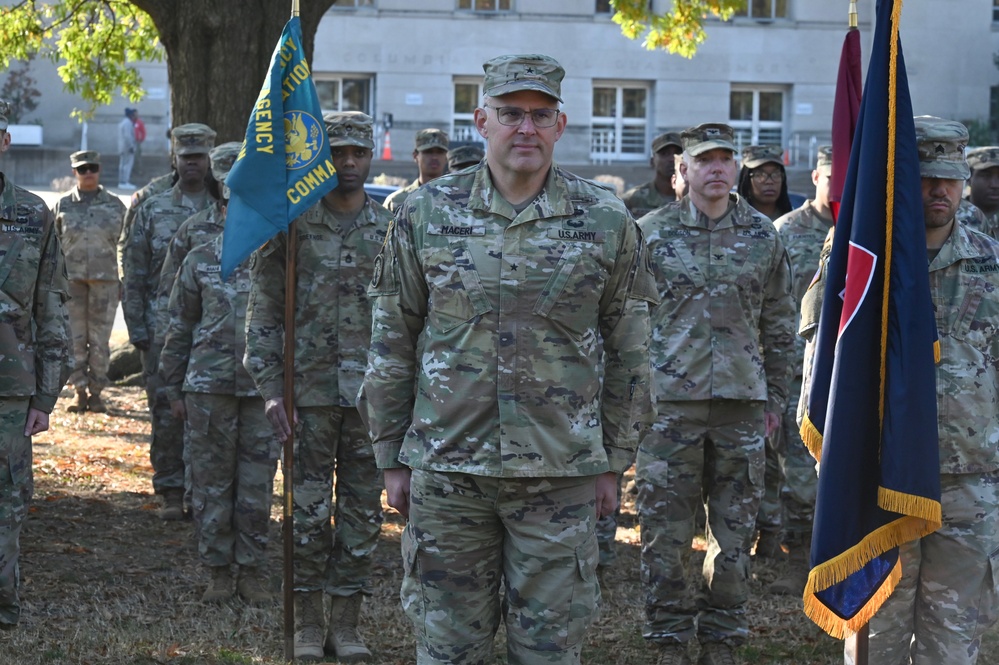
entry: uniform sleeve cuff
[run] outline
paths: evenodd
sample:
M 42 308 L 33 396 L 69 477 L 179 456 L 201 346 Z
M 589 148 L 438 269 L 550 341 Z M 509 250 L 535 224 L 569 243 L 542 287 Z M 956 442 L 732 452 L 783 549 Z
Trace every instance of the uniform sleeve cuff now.
M 406 467 L 398 459 L 401 451 L 402 441 L 396 442 L 380 442 L 373 445 L 373 449 L 375 456 L 376 465 L 379 469 L 402 468 Z

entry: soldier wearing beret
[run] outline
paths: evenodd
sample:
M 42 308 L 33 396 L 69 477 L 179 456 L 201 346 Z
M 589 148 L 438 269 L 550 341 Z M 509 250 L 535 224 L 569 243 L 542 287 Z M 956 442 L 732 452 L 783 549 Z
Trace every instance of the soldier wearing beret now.
M 811 535 L 817 487 L 815 461 L 801 440 L 796 418 L 801 390 L 805 340 L 796 336 L 788 405 L 782 415 L 781 426 L 773 437 L 780 470 L 781 483 L 779 497 L 780 522 L 782 526 L 778 543 L 783 543 L 790 555 L 790 570 L 769 586 L 770 593 L 801 596 L 808 576 Z M 832 211 L 830 207 L 830 184 L 832 160 L 831 146 L 819 146 L 816 167 L 811 173 L 816 194 L 799 208 L 779 218 L 775 224 L 788 255 L 792 271 L 792 295 L 795 306 L 799 305 L 818 268 L 824 241 L 833 224 Z
M 929 116 L 915 117 L 929 265 L 929 281 L 941 351 L 936 377 L 939 434 L 942 528 L 927 536 L 904 544 L 898 549 L 903 578 L 870 624 L 870 659 L 872 663 L 973 665 L 977 661 L 981 637 L 999 617 L 999 578 L 996 574 L 996 553 L 999 549 L 999 403 L 999 243 L 955 219 L 963 188 L 971 172 L 964 155 L 969 133 L 962 123 Z
M 737 191 L 751 206 L 773 220 L 791 211 L 792 207 L 788 193 L 786 173 L 783 162 L 781 149 L 777 146 L 748 146 L 742 150 L 742 167 L 739 175 Z
M 479 163 L 483 158 L 485 153 L 483 147 L 479 144 L 468 144 L 448 150 L 447 156 L 448 170 L 454 172 Z
M 14 630 L 18 624 L 21 612 L 19 593 L 19 534 L 27 513 L 33 490 L 31 436 L 49 429 L 49 418 L 72 363 L 70 334 L 65 303 L 68 298 L 68 283 L 63 255 L 49 209 L 41 198 L 15 185 L 0 171 L 0 350 L 0 513 L 0 630 Z M 12 144 L 7 122 L 8 104 L 0 99 L 0 158 Z
M 791 274 L 784 248 L 773 223 L 731 190 L 737 175 L 732 127 L 709 122 L 682 132 L 684 159 L 679 168 L 690 186 L 688 195 L 638 220 L 645 235 L 662 305 L 653 308 L 651 356 L 659 408 L 657 421 L 641 440 L 635 465 L 642 539 L 641 573 L 646 599 L 645 638 L 659 647 L 659 665 L 689 665 L 688 644 L 696 638 L 701 644 L 700 665 L 732 664 L 733 648 L 746 640 L 749 632 L 746 610 L 750 549 L 764 482 L 765 437 L 776 431 L 788 400 L 788 383 L 793 347 L 794 306 L 790 296 Z M 708 552 L 697 597 L 683 574 L 694 531 L 696 506 L 701 500 L 706 504 Z
M 193 214 L 210 206 L 214 200 L 207 190 L 205 181 L 209 167 L 209 152 L 214 147 L 215 131 L 203 124 L 191 123 L 175 127 L 170 135 L 178 181 L 171 189 L 146 199 L 137 210 L 132 227 L 125 229 L 121 254 L 123 281 L 123 312 L 131 343 L 142 352 L 148 402 L 151 414 L 152 439 L 150 445 L 154 492 L 163 498 L 159 516 L 162 520 L 179 520 L 184 517 L 185 481 L 185 466 L 183 454 L 183 422 L 172 416 L 169 402 L 158 375 L 159 353 L 163 340 L 157 336 L 157 293 L 167 248 L 181 224 Z
M 56 229 L 64 251 L 69 277 L 70 300 L 68 305 L 73 341 L 75 368 L 69 379 L 76 392 L 76 402 L 67 408 L 72 412 L 106 412 L 107 408 L 101 397 L 101 391 L 110 383 L 107 376 L 110 360 L 109 341 L 120 298 L 117 246 L 126 209 L 120 199 L 100 185 L 101 155 L 95 151 L 80 151 L 72 154 L 70 160 L 77 184 L 69 193 L 58 201 L 52 211 Z
M 413 183 L 392 193 L 385 199 L 384 206 L 393 213 L 402 205 L 407 197 L 420 186 L 442 175 L 447 165 L 447 156 L 449 144 L 449 138 L 446 132 L 435 128 L 426 128 L 418 131 L 415 138 L 415 148 L 413 152 L 413 158 L 419 168 L 419 175 Z
M 378 269 L 375 258 L 383 244 L 392 215 L 366 195 L 363 185 L 369 174 L 373 151 L 372 118 L 360 112 L 335 112 L 324 117 L 339 185 L 296 220 L 297 246 L 297 287 L 295 297 L 295 394 L 292 398 L 296 417 L 294 493 L 295 658 L 320 659 L 326 654 L 348 663 L 372 657 L 357 627 L 363 598 L 370 594 L 371 559 L 380 533 L 382 480 L 367 433 L 354 404 L 365 368 L 371 328 L 371 306 L 365 289 Z M 279 440 L 284 441 L 292 431 L 284 408 L 283 381 L 286 239 L 281 234 L 254 254 L 251 263 L 251 288 L 247 318 L 247 347 L 244 363 L 265 401 L 265 412 Z
M 682 150 L 679 132 L 666 132 L 655 137 L 652 142 L 650 164 L 654 172 L 653 180 L 628 190 L 622 195 L 622 199 L 629 210 L 636 219 L 676 199 L 672 180 L 675 172 L 675 156 L 681 154 Z
M 993 146 L 972 149 L 967 152 L 967 159 L 971 173 L 968 183 L 969 187 L 969 193 L 966 201 L 978 208 L 981 212 L 982 221 L 981 226 L 975 228 L 995 238 L 999 238 L 999 147 Z
M 223 195 L 224 181 L 242 144 L 233 142 L 214 147 L 210 154 L 213 178 L 209 186 L 217 189 L 219 202 L 188 219 L 175 237 L 167 256 L 180 257 L 174 278 L 166 280 L 167 261 L 160 287 L 171 285 L 167 300 L 158 311 L 162 321 L 163 348 L 160 357 L 160 374 L 174 417 L 186 421 L 186 458 L 192 482 L 192 508 L 197 525 L 199 559 L 210 571 L 210 580 L 201 601 L 218 602 L 232 597 L 237 592 L 247 602 L 258 603 L 273 599 L 265 567 L 273 484 L 279 448 L 265 415 L 260 395 L 242 363 L 245 347 L 245 324 L 250 273 L 245 261 L 226 279 L 222 280 L 220 258 L 227 197 Z
M 598 600 L 596 520 L 616 508 L 616 477 L 631 464 L 640 427 L 650 420 L 648 303 L 656 299 L 640 233 L 621 201 L 606 188 L 566 172 L 553 163 L 552 152 L 568 121 L 559 107 L 564 68 L 545 55 L 505 55 L 484 63 L 483 103 L 473 112 L 476 129 L 487 142 L 484 162 L 438 179 L 412 193 L 398 213 L 375 268 L 369 292 L 374 297 L 368 366 L 358 403 L 385 477 L 388 504 L 409 518 L 403 537 L 403 605 L 416 630 L 418 663 L 492 663 L 493 638 L 501 620 L 505 621 L 509 664 L 579 663 L 583 640 Z

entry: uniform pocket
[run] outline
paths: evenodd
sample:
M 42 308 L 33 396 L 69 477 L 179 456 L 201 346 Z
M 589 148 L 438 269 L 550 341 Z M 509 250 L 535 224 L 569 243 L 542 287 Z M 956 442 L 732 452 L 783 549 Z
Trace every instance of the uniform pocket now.
M 423 258 L 430 292 L 428 317 L 436 329 L 445 333 L 490 311 L 491 309 L 475 267 L 467 257 L 467 251 L 459 247 L 462 260 L 458 260 L 452 246 L 433 247 Z
M 599 554 L 596 535 L 592 532 L 585 542 L 575 549 L 576 567 L 576 575 L 573 583 L 572 596 L 569 606 L 568 622 L 564 642 L 558 646 L 564 650 L 580 643 L 586 634 L 589 627 L 596 618 L 600 600 L 600 590 L 596 571 Z
M 570 334 L 573 339 L 580 341 L 596 326 L 598 305 L 606 279 L 603 270 L 597 265 L 590 267 L 585 255 L 583 244 L 568 245 L 563 252 L 535 305 L 532 313 L 549 319 Z
M 34 288 L 38 277 L 38 264 L 40 254 L 38 248 L 18 236 L 14 240 L 11 246 L 0 262 L 0 290 L 24 309 L 29 307 L 33 299 Z

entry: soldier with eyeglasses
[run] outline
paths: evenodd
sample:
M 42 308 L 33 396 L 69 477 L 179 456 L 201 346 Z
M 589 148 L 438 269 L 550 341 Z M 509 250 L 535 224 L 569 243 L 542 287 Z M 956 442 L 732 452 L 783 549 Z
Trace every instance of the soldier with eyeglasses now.
M 411 194 L 399 211 L 374 267 L 372 333 L 367 370 L 358 403 L 384 474 L 388 504 L 409 518 L 403 537 L 403 604 L 417 632 L 417 663 L 493 663 L 492 642 L 502 616 L 506 626 L 509 664 L 579 664 L 584 634 L 593 619 L 598 597 L 596 520 L 616 509 L 616 477 L 631 464 L 640 428 L 650 420 L 648 311 L 656 298 L 640 231 L 615 193 L 557 167 L 551 155 L 568 122 L 559 107 L 564 69 L 544 55 L 507 55 L 485 62 L 484 99 L 474 113 L 475 126 L 487 143 L 485 159 L 477 165 L 439 178 Z
M 774 221 L 781 216 L 791 211 L 793 207 L 788 194 L 786 171 L 783 164 L 781 148 L 777 146 L 749 146 L 742 150 L 742 168 L 740 172 L 737 191 L 754 208 Z

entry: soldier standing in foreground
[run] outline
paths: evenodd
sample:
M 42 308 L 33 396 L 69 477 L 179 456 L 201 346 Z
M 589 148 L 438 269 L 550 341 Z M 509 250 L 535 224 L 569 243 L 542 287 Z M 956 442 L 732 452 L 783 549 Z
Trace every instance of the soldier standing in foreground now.
M 152 425 L 150 456 L 154 470 L 153 481 L 154 491 L 162 497 L 163 503 L 158 516 L 165 521 L 183 519 L 185 479 L 183 452 L 183 422 L 172 416 L 170 406 L 158 375 L 159 350 L 163 341 L 156 338 L 157 294 L 164 258 L 169 244 L 182 222 L 198 211 L 209 206 L 214 201 L 206 190 L 205 181 L 209 166 L 208 153 L 214 145 L 215 131 L 204 124 L 192 123 L 176 127 L 172 132 L 173 152 L 179 179 L 174 187 L 143 202 L 137 212 L 132 227 L 126 230 L 122 249 L 123 297 L 123 312 L 131 343 L 143 353 L 143 366 Z
M 697 637 L 701 644 L 700 665 L 734 664 L 733 648 L 745 641 L 749 633 L 747 614 L 749 553 L 764 482 L 764 438 L 777 430 L 785 407 L 793 342 L 794 307 L 790 297 L 791 275 L 784 249 L 773 223 L 731 192 L 737 173 L 732 127 L 721 124 L 705 124 L 683 131 L 684 161 L 679 168 L 690 186 L 689 195 L 642 218 L 639 223 L 646 236 L 662 303 L 653 309 L 651 354 L 659 408 L 658 420 L 642 439 L 635 464 L 642 538 L 642 580 L 646 597 L 645 638 L 659 645 L 658 665 L 689 665 L 688 644 Z M 706 505 L 708 543 L 701 586 L 695 599 L 685 575 L 684 559 L 689 557 L 696 506 L 703 499 Z
M 409 519 L 403 539 L 402 603 L 417 632 L 417 663 L 491 663 L 493 638 L 502 616 L 506 626 L 509 664 L 579 663 L 582 644 L 598 600 L 596 519 L 616 509 L 616 476 L 631 464 L 640 426 L 649 421 L 648 302 L 656 299 L 640 233 L 620 199 L 602 186 L 570 174 L 552 163 L 553 148 L 567 125 L 559 106 L 563 67 L 546 55 L 507 55 L 485 62 L 484 99 L 474 113 L 476 129 L 488 142 L 482 164 L 443 177 L 413 192 L 400 210 L 377 262 L 369 293 L 375 298 L 369 364 L 358 402 L 384 472 L 388 503 Z
M 324 117 L 339 185 L 296 220 L 297 268 L 295 299 L 295 423 L 287 423 L 284 402 L 284 367 L 286 240 L 282 234 L 256 252 L 251 260 L 251 290 L 247 319 L 247 348 L 244 363 L 265 400 L 266 414 L 279 441 L 286 441 L 293 424 L 296 428 L 294 459 L 294 577 L 295 627 L 294 650 L 296 659 L 319 660 L 326 654 L 344 662 L 360 662 L 372 657 L 357 627 L 363 598 L 371 593 L 369 579 L 381 524 L 381 479 L 369 439 L 354 403 L 363 376 L 371 328 L 371 306 L 365 292 L 392 215 L 368 197 L 362 187 L 369 174 L 374 144 L 372 118 L 360 112 L 336 112 Z M 330 618 L 326 618 L 326 597 L 330 597 Z M 335 505 L 331 505 L 335 475 Z M 329 522 L 334 517 L 335 535 Z
M 78 184 L 69 193 L 58 201 L 53 209 L 56 230 L 63 248 L 69 276 L 69 291 L 71 298 L 68 304 L 73 341 L 75 368 L 69 379 L 77 393 L 76 402 L 67 408 L 72 412 L 106 412 L 107 408 L 101 397 L 101 391 L 110 383 L 107 376 L 110 360 L 109 341 L 120 297 L 120 284 L 118 271 L 117 246 L 126 209 L 120 199 L 100 185 L 101 157 L 96 151 L 81 151 L 71 154 L 70 161 Z
M 68 297 L 68 283 L 63 255 L 49 210 L 41 198 L 15 185 L 0 172 L 0 630 L 14 630 L 18 624 L 21 611 L 19 596 L 19 537 L 33 491 L 31 436 L 48 430 L 49 418 L 71 366 L 71 344 L 65 303 Z M 12 139 L 7 130 L 7 103 L 0 99 L 0 157 L 8 150 Z

